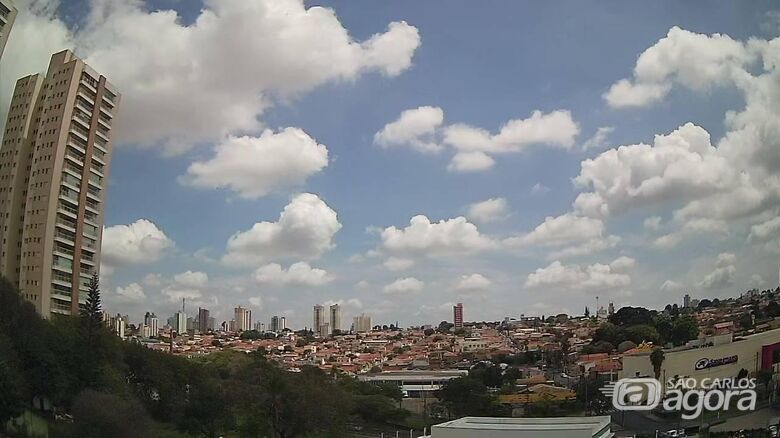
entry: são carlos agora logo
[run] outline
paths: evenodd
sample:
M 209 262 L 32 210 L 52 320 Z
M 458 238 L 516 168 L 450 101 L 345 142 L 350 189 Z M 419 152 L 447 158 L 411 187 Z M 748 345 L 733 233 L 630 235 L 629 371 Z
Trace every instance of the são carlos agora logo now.
M 683 419 L 689 420 L 697 418 L 705 411 L 716 411 L 727 410 L 734 407 L 742 411 L 750 411 L 755 410 L 757 399 L 755 379 L 745 379 L 728 378 L 724 379 L 708 378 L 699 379 L 691 378 L 670 379 L 666 384 L 665 395 L 661 382 L 653 378 L 625 378 L 608 384 L 600 390 L 609 398 L 616 409 L 626 411 L 650 411 L 661 405 L 665 411 L 679 411 Z

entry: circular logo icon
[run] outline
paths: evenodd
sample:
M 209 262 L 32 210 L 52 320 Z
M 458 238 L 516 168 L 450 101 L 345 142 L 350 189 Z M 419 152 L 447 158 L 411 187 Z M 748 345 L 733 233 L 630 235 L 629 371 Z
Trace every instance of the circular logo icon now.
M 696 370 L 700 370 L 704 369 L 708 367 L 711 361 L 707 358 L 703 358 L 698 360 L 695 364 L 695 368 Z

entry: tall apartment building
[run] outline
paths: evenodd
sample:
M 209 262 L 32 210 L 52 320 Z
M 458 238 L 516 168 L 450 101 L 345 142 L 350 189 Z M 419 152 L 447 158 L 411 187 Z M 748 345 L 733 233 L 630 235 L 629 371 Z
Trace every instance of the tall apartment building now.
M 320 327 L 326 323 L 324 311 L 324 307 L 318 304 L 314 306 L 313 315 L 313 324 L 312 331 L 316 333 L 320 333 Z
M 280 327 L 281 323 L 280 318 L 279 316 L 272 316 L 270 322 L 270 330 L 274 332 L 278 332 L 282 330 Z
M 365 314 L 361 314 L 353 318 L 353 331 L 360 333 L 365 332 L 370 332 L 372 328 L 371 321 L 371 317 Z
M 453 320 L 454 326 L 455 328 L 459 328 L 463 327 L 463 307 L 462 303 L 457 303 L 453 308 Z
M 234 318 L 235 324 L 234 331 L 248 331 L 252 329 L 251 320 L 251 310 L 244 308 L 241 306 L 237 306 L 234 310 Z
M 187 314 L 182 310 L 176 313 L 173 318 L 174 322 L 173 328 L 177 334 L 183 334 L 187 332 Z
M 279 331 L 283 331 L 287 329 L 287 323 L 286 318 L 285 316 L 281 316 L 279 322 Z
M 106 79 L 68 51 L 53 54 L 46 76 L 35 74 L 18 79 L 14 90 L 0 152 L 0 273 L 19 287 L 23 296 L 34 304 L 40 314 L 48 318 L 52 313 L 75 314 L 84 301 L 90 277 L 99 271 L 106 180 L 112 149 L 112 124 L 120 99 L 119 93 Z
M 329 309 L 329 324 L 331 332 L 329 333 L 333 333 L 341 330 L 341 308 L 339 304 L 332 304 Z
M 0 59 L 2 55 L 7 42 L 17 14 L 17 10 L 10 0 L 0 0 Z
M 144 324 L 149 328 L 149 332 L 151 337 L 157 337 L 159 329 L 159 322 L 157 317 L 154 313 L 146 312 L 144 319 Z
M 210 314 L 209 309 L 199 308 L 198 311 L 198 329 L 200 333 L 205 333 L 214 328 L 209 326 Z

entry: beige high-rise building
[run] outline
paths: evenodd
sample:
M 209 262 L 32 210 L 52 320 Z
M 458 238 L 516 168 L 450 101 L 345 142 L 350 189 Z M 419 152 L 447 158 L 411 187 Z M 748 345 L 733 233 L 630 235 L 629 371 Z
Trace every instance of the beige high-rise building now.
M 372 329 L 371 323 L 371 319 L 370 315 L 367 315 L 363 313 L 353 318 L 353 331 L 360 333 L 363 332 L 370 332 Z
M 0 0 L 0 58 L 1 58 L 17 14 L 17 10 L 10 0 Z
M 244 308 L 241 306 L 237 306 L 234 310 L 235 331 L 248 331 L 252 328 L 251 319 L 251 310 Z
M 330 333 L 334 333 L 341 330 L 341 308 L 339 304 L 332 304 L 329 308 L 330 313 L 329 324 L 330 329 Z
M 99 270 L 106 182 L 112 149 L 112 125 L 120 100 L 119 92 L 105 79 L 68 50 L 53 55 L 46 75 L 35 74 L 18 79 L 13 93 L 0 152 L 0 273 L 19 287 L 23 296 L 34 304 L 41 315 L 48 318 L 52 313 L 75 314 L 86 297 L 85 292 L 91 276 Z

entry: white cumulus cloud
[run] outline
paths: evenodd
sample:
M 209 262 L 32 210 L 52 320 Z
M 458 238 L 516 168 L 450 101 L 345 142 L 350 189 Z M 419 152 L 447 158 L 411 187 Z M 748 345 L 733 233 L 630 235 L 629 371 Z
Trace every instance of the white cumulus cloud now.
M 248 230 L 239 232 L 230 237 L 227 243 L 227 250 L 222 259 L 223 263 L 241 266 L 258 265 L 270 259 L 309 259 L 316 258 L 333 247 L 333 237 L 342 227 L 337 217 L 337 213 L 315 194 L 305 193 L 295 196 L 280 214 L 278 222 L 258 222 Z
M 442 150 L 442 146 L 437 143 L 436 133 L 443 122 L 444 114 L 441 108 L 428 106 L 423 106 L 403 111 L 397 120 L 388 124 L 380 131 L 375 134 L 374 139 L 375 143 L 384 147 L 407 145 L 421 152 L 430 153 Z
M 486 223 L 504 219 L 508 216 L 508 205 L 506 199 L 499 197 L 497 198 L 492 198 L 479 202 L 468 205 L 467 217 L 477 222 Z
M 386 294 L 394 294 L 403 295 L 420 293 L 423 289 L 425 285 L 424 282 L 412 277 L 407 277 L 398 279 L 382 288 Z
M 279 190 L 302 185 L 308 177 L 324 169 L 328 164 L 328 149 L 298 128 L 287 128 L 276 133 L 268 129 L 258 137 L 230 137 L 216 146 L 214 156 L 207 160 L 193 162 L 189 167 L 183 181 L 196 187 L 215 188 L 226 188 L 236 193 L 243 198 L 255 199 Z
M 463 275 L 459 278 L 455 287 L 457 291 L 468 292 L 485 291 L 493 284 L 490 280 L 484 276 L 478 273 L 467 275 Z
M 150 263 L 159 260 L 165 250 L 173 246 L 173 241 L 151 221 L 144 219 L 140 219 L 129 225 L 116 225 L 103 228 L 101 262 L 110 271 L 118 267 L 125 265 Z
M 492 239 L 480 233 L 477 227 L 462 216 L 433 223 L 424 214 L 412 217 L 408 227 L 400 229 L 393 226 L 384 229 L 381 233 L 382 246 L 385 250 L 393 252 L 426 255 L 430 256 L 441 255 L 458 255 L 474 253 L 495 248 L 499 245 Z
M 262 266 L 255 271 L 254 276 L 255 281 L 262 284 L 301 286 L 320 286 L 329 283 L 335 278 L 325 270 L 317 268 L 312 268 L 307 262 L 298 262 L 293 264 L 286 270 L 279 264 L 273 263 Z

